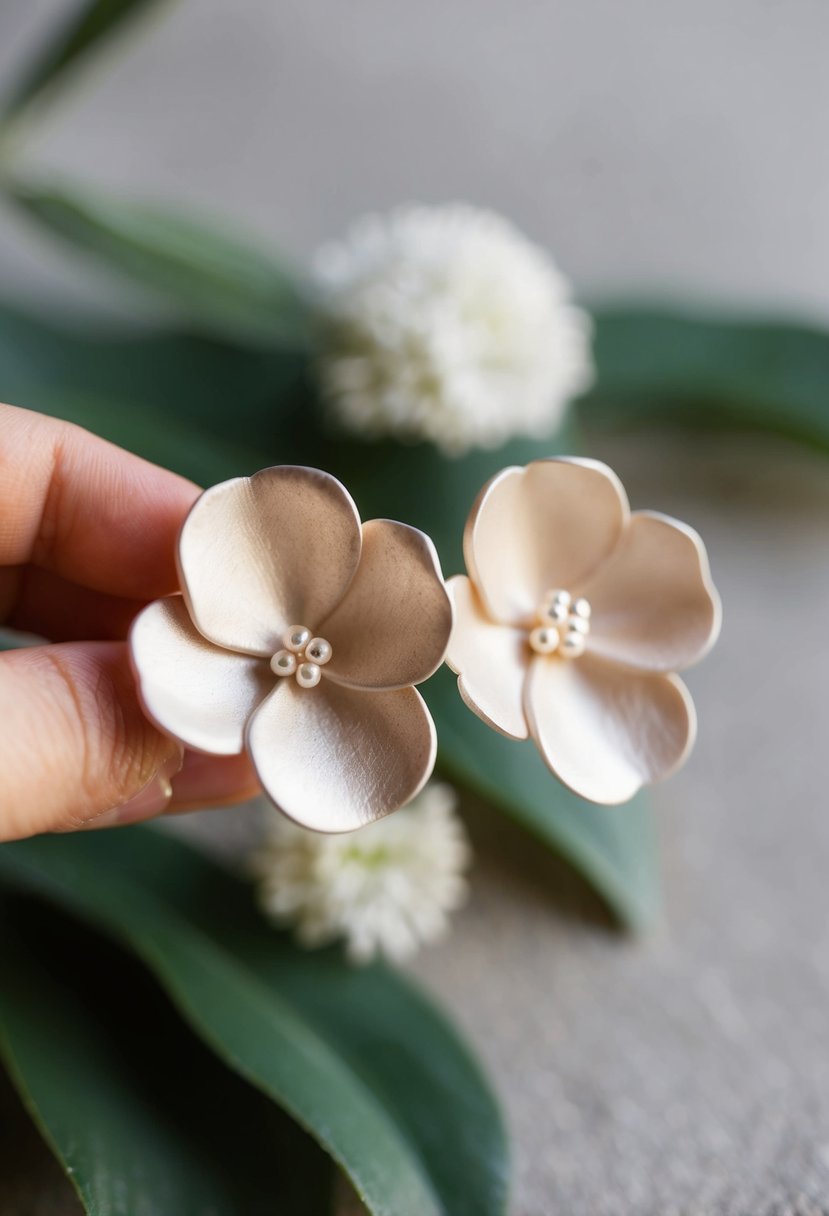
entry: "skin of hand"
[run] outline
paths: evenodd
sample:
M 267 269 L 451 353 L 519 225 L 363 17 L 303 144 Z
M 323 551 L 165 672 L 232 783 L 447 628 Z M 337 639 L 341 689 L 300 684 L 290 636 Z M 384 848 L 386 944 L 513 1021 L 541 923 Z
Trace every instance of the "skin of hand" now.
M 142 713 L 128 659 L 126 637 L 132 619 L 148 601 L 179 591 L 174 554 L 179 527 L 200 490 L 194 484 L 126 452 L 77 427 L 27 410 L 0 404 L 0 624 L 36 634 L 49 642 L 0 654 L 0 842 L 42 833 L 127 824 L 173 812 L 231 803 L 255 796 L 259 786 L 245 756 L 221 758 L 192 754 L 157 730 Z

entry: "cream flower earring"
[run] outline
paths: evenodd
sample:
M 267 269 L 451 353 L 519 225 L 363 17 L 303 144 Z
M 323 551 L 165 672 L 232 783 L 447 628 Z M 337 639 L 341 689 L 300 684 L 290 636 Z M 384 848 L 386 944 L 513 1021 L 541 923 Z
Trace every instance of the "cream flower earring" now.
M 248 751 L 266 793 L 280 810 L 303 826 L 321 831 L 349 831 L 384 816 L 415 797 L 431 774 L 437 751 L 433 721 L 416 687 L 441 665 L 451 629 L 452 611 L 432 541 L 416 529 L 385 519 L 361 524 L 353 499 L 333 476 L 311 468 L 280 466 L 214 486 L 199 497 L 182 527 L 177 554 L 183 594 L 154 602 L 138 616 L 131 631 L 131 652 L 145 711 L 158 726 L 192 749 L 220 756 Z
M 503 470 L 484 487 L 472 509 L 464 535 L 464 555 L 469 576 L 456 576 L 447 583 L 456 614 L 447 656 L 465 703 L 492 728 L 513 739 L 532 737 L 550 770 L 574 792 L 596 803 L 615 804 L 629 800 L 641 786 L 670 775 L 686 758 L 694 741 L 696 721 L 690 694 L 675 673 L 698 661 L 715 642 L 722 614 L 702 541 L 691 528 L 655 512 L 631 512 L 621 482 L 607 466 L 592 460 L 557 458 Z

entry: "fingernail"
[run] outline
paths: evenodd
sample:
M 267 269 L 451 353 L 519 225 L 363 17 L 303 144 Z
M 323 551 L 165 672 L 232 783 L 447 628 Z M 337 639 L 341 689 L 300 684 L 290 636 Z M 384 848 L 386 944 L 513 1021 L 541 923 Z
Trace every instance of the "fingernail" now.
M 172 798 L 172 785 L 167 777 L 155 777 L 136 795 L 125 803 L 102 814 L 84 824 L 84 828 L 91 829 L 124 826 L 155 817 L 164 811 Z
M 85 829 L 93 829 L 134 824 L 157 816 L 166 809 L 172 798 L 171 778 L 182 767 L 182 756 L 176 753 L 139 792 L 126 802 L 97 816 L 83 825 Z
M 187 752 L 181 771 L 174 777 L 174 791 L 176 808 L 190 808 L 201 805 L 219 805 L 225 798 L 229 802 L 237 801 L 240 795 L 255 785 L 255 778 L 245 756 L 217 757 Z

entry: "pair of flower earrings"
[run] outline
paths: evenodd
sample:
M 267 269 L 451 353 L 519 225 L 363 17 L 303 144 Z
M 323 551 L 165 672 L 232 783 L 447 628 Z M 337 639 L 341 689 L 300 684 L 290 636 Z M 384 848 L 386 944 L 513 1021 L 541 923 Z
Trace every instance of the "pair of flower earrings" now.
M 445 661 L 457 673 L 462 700 L 489 726 L 513 740 L 532 738 L 552 773 L 574 792 L 596 803 L 617 804 L 676 769 L 691 751 L 696 727 L 693 702 L 676 672 L 699 660 L 717 638 L 721 612 L 702 541 L 691 528 L 657 513 L 630 511 L 624 488 L 609 467 L 587 459 L 553 458 L 502 470 L 481 490 L 463 533 L 467 573 L 444 582 L 434 544 L 422 531 L 389 519 L 362 523 L 350 494 L 333 476 L 315 469 L 281 465 L 217 485 L 201 494 L 183 525 L 177 550 L 182 594 L 154 602 L 139 615 L 131 633 L 131 651 L 145 711 L 159 727 L 191 749 L 218 756 L 248 752 L 267 795 L 283 813 L 306 828 L 326 832 L 352 831 L 397 809 L 416 795 L 433 771 L 437 747 L 435 725 L 416 687 Z

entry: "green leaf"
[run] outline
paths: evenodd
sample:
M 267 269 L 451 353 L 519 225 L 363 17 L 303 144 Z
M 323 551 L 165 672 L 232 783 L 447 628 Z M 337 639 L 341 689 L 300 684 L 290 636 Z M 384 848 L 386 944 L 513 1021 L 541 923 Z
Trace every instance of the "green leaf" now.
M 7 120 L 13 117 L 47 89 L 51 89 L 72 70 L 76 69 L 95 47 L 121 29 L 126 23 L 152 7 L 156 0 L 90 0 L 75 10 L 27 71 L 23 75 L 12 92 L 0 107 L 0 118 Z
M 665 309 L 619 305 L 596 308 L 594 315 L 596 330 L 595 351 L 598 373 L 596 385 L 579 409 L 587 419 L 606 426 L 652 423 L 721 429 L 764 430 L 829 450 L 829 333 L 804 324 L 698 315 Z
M 187 1030 L 143 970 L 108 943 L 33 900 L 0 898 L 3 944 L 0 987 L 0 1056 L 35 1123 L 60 1162 L 90 1216 L 147 1216 L 164 1213 L 198 1216 L 265 1216 L 276 1211 L 290 1211 L 293 1216 L 314 1216 L 326 1208 L 334 1179 L 320 1150 L 263 1097 L 225 1067 Z
M 448 775 L 486 798 L 566 858 L 592 885 L 624 926 L 641 928 L 651 920 L 659 905 L 658 857 L 649 809 L 644 795 L 622 807 L 600 808 L 571 794 L 554 779 L 531 743 L 517 743 L 493 733 L 464 705 L 451 672 L 443 668 L 422 690 L 436 721 L 439 743 L 439 765 Z M 426 531 L 435 541 L 446 576 L 463 571 L 462 540 L 465 520 L 480 489 L 499 469 L 553 454 L 579 451 L 579 439 L 569 427 L 548 442 L 517 440 L 494 452 L 476 451 L 456 460 L 445 459 L 432 445 L 371 444 L 340 440 L 329 444 L 322 455 L 323 466 L 338 473 L 353 493 L 364 519 L 376 516 L 401 519 Z
M 308 305 L 296 277 L 267 252 L 250 245 L 220 227 L 159 205 L 136 203 L 72 187 L 61 189 L 13 180 L 6 185 L 11 199 L 40 225 L 177 306 L 181 313 L 214 334 L 265 348 L 308 343 L 310 323 Z
M 75 397 L 62 393 L 55 400 L 46 395 L 41 400 L 42 412 L 82 426 L 153 462 L 190 478 L 198 484 L 208 486 L 235 476 L 252 474 L 262 465 L 260 453 L 237 444 L 219 441 L 207 434 L 194 431 L 192 425 L 182 424 L 174 417 L 165 416 L 146 406 L 138 407 L 123 403 L 115 408 L 109 400 Z
M 149 459 L 206 484 L 252 472 L 276 459 L 291 459 L 292 415 L 304 409 L 306 360 L 293 351 L 254 352 L 175 333 L 96 333 L 48 321 L 0 304 L 0 399 L 75 422 Z
M 185 1018 L 225 1062 L 283 1106 L 343 1166 L 372 1212 L 382 1216 L 490 1216 L 503 1212 L 506 1169 L 503 1131 L 496 1105 L 468 1050 L 428 1001 L 393 971 L 381 966 L 355 971 L 335 952 L 307 954 L 268 927 L 253 911 L 249 888 L 185 846 L 147 828 L 40 838 L 0 848 L 0 875 L 51 896 L 126 941 L 148 965 Z

